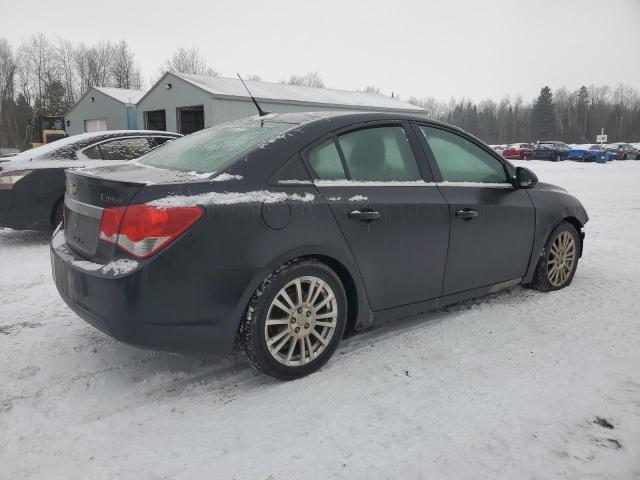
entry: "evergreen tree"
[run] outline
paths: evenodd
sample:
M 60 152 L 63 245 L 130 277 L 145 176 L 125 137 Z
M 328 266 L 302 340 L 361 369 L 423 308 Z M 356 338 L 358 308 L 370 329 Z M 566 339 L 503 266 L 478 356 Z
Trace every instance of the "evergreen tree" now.
M 554 136 L 556 131 L 555 126 L 555 119 L 553 101 L 553 95 L 549 87 L 545 86 L 541 90 L 539 95 L 533 107 L 533 115 L 532 117 L 534 137 L 538 140 L 546 140 L 550 139 Z
M 588 137 L 588 120 L 589 94 L 587 88 L 583 85 L 579 90 L 577 94 L 577 103 L 576 107 L 577 111 L 577 116 L 578 130 L 582 137 L 582 141 L 587 141 Z

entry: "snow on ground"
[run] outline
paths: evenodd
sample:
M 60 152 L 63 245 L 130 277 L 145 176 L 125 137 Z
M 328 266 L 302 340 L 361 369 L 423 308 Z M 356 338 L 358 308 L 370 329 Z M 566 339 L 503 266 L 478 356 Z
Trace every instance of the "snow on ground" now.
M 640 477 L 640 162 L 614 162 L 608 165 L 524 161 L 542 180 L 563 185 L 582 200 L 590 214 L 584 255 L 572 285 L 559 292 L 544 294 L 520 288 L 396 323 L 348 339 L 321 372 L 295 382 L 281 383 L 254 372 L 236 354 L 226 358 L 151 353 L 115 342 L 78 319 L 61 301 L 51 280 L 46 234 L 0 230 L 0 352 L 0 478 L 226 479 L 345 478 L 572 478 L 624 479 Z

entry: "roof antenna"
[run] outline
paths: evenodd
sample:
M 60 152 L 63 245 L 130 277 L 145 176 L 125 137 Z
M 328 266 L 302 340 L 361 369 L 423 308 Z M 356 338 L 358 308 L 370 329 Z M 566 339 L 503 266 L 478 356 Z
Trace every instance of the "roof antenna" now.
M 269 113 L 262 110 L 262 109 L 256 100 L 253 96 L 242 78 L 238 72 L 237 75 L 240 80 L 247 91 L 257 109 L 259 113 L 259 116 L 262 117 L 268 115 Z

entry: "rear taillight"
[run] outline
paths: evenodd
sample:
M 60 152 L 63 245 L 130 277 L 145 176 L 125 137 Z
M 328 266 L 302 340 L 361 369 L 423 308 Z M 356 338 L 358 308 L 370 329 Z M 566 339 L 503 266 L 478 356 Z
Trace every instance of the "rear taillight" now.
M 30 170 L 18 170 L 12 171 L 0 172 L 0 189 L 12 189 L 15 184 L 31 172 Z
M 130 254 L 138 258 L 146 258 L 153 255 L 168 245 L 187 230 L 204 215 L 204 210 L 199 207 L 186 207 L 160 208 L 142 204 L 125 207 L 106 208 L 103 212 L 101 221 L 99 239 L 115 244 Z

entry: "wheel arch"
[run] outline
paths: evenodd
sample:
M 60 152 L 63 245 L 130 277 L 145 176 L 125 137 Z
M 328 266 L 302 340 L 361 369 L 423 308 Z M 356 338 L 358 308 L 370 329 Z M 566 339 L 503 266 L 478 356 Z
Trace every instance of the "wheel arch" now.
M 363 283 L 356 265 L 349 259 L 331 247 L 317 247 L 309 249 L 297 249 L 286 252 L 276 257 L 267 266 L 267 270 L 271 273 L 287 263 L 309 259 L 313 259 L 326 265 L 334 271 L 343 285 L 347 299 L 347 322 L 345 330 L 345 336 L 358 329 L 359 326 L 368 324 L 372 317 Z M 242 309 L 246 309 L 250 302 L 257 287 L 249 287 L 252 288 Z M 257 285 L 259 286 L 265 278 L 261 278 Z

